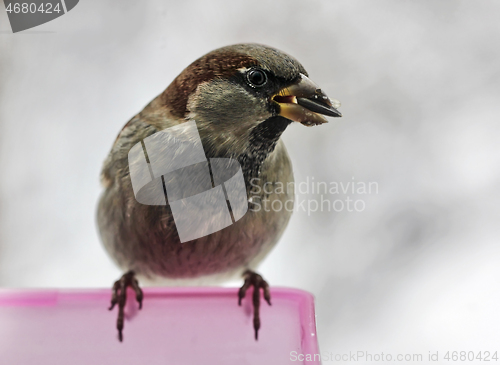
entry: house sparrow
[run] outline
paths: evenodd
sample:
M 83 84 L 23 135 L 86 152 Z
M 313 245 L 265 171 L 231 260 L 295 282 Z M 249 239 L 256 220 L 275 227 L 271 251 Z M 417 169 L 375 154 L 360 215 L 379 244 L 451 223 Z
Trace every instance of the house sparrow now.
M 291 209 L 256 209 L 258 200 L 266 199 L 270 208 L 294 199 L 293 191 L 271 191 L 263 185 L 282 183 L 284 187 L 293 182 L 292 166 L 284 144 L 279 138 L 288 125 L 295 121 L 307 126 L 319 125 L 327 121 L 322 115 L 340 117 L 339 102 L 331 100 L 310 80 L 304 67 L 292 57 L 274 48 L 257 44 L 238 44 L 214 50 L 193 62 L 158 96 L 126 124 L 118 136 L 103 166 L 101 179 L 105 188 L 98 205 L 97 219 L 100 236 L 107 251 L 116 264 L 127 273 L 114 284 L 111 309 L 117 304 L 119 308 L 117 327 L 121 342 L 127 286 L 134 288 L 140 307 L 143 295 L 137 280 L 171 284 L 204 283 L 219 282 L 243 275 L 245 280 L 238 294 L 239 304 L 250 286 L 254 286 L 254 331 L 256 340 L 260 324 L 259 316 L 260 294 L 259 289 L 263 289 L 265 300 L 270 304 L 269 286 L 261 276 L 252 271 L 274 246 L 282 234 L 291 216 Z M 226 158 L 236 160 L 241 168 L 248 204 L 246 214 L 223 229 L 182 243 L 173 215 L 171 204 L 151 205 L 142 204 L 137 201 L 129 167 L 129 155 L 132 148 L 160 131 L 194 121 L 207 159 Z M 189 182 L 195 185 L 199 183 L 199 177 L 193 175 Z

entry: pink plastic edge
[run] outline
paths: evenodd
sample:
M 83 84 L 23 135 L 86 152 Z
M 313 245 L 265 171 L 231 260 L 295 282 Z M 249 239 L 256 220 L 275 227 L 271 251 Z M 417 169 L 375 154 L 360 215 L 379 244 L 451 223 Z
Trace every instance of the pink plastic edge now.
M 110 296 L 110 289 L 62 289 L 58 290 L 52 289 L 10 289 L 0 288 L 0 306 L 56 306 L 59 300 L 83 300 L 96 299 Z M 299 305 L 302 341 L 301 345 L 303 353 L 319 353 L 317 337 L 315 312 L 313 295 L 303 290 L 291 288 L 276 287 L 271 289 L 272 298 L 294 299 Z M 231 298 L 237 298 L 237 288 L 192 287 L 148 287 L 143 288 L 145 299 L 148 297 L 163 297 L 168 298 L 174 296 L 181 296 L 185 297 L 196 296 L 219 296 Z

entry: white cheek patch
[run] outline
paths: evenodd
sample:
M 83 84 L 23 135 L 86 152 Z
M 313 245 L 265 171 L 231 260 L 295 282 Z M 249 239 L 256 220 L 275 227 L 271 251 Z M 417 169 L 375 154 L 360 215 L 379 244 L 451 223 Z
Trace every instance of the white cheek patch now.
M 195 91 L 190 95 L 189 96 L 187 101 L 186 108 L 190 111 L 188 115 L 187 114 L 187 119 L 192 120 L 196 120 L 196 114 L 194 111 L 196 103 L 200 93 L 204 91 L 203 90 L 209 83 L 209 81 L 204 81 L 198 85 Z

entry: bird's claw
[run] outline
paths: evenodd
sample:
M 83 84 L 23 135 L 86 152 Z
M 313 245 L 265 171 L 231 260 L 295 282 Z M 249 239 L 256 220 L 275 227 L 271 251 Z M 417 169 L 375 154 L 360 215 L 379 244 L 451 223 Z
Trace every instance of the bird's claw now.
M 243 275 L 245 279 L 243 286 L 239 289 L 238 296 L 238 304 L 241 306 L 242 299 L 244 298 L 247 290 L 252 286 L 254 287 L 252 300 L 253 302 L 254 315 L 253 318 L 253 323 L 255 334 L 255 340 L 258 340 L 258 333 L 260 326 L 260 317 L 259 313 L 260 303 L 260 289 L 264 290 L 263 291 L 264 298 L 269 305 L 271 305 L 271 299 L 269 287 L 268 283 L 263 279 L 261 275 L 249 270 L 246 270 Z
M 128 271 L 118 280 L 114 283 L 112 296 L 111 303 L 110 307 L 107 309 L 112 310 L 117 303 L 119 309 L 117 321 L 117 328 L 120 342 L 124 341 L 122 333 L 124 325 L 124 308 L 126 303 L 127 297 L 127 288 L 130 287 L 133 289 L 136 295 L 136 299 L 139 304 L 139 309 L 143 308 L 142 307 L 143 293 L 139 286 L 138 280 L 135 277 L 135 273 L 132 271 Z

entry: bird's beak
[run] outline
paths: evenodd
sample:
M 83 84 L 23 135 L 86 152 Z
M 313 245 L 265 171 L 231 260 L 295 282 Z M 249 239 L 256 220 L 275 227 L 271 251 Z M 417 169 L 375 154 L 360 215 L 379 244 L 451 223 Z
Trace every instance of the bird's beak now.
M 291 120 L 298 122 L 307 126 L 311 126 L 326 123 L 327 121 L 322 115 L 334 117 L 340 117 L 343 115 L 336 109 L 341 106 L 339 101 L 329 99 L 327 95 L 313 82 L 309 78 L 302 74 L 298 82 L 282 89 L 271 99 L 278 104 L 280 108 L 279 115 Z

